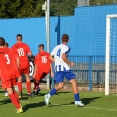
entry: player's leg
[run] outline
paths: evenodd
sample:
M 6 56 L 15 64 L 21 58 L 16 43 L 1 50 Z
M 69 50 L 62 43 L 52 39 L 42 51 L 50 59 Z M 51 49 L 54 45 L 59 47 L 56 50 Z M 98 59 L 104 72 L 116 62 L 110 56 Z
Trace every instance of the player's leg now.
M 72 85 L 72 89 L 74 94 L 75 104 L 75 105 L 84 106 L 84 105 L 80 100 L 79 91 L 78 93 L 77 83 L 75 78 L 75 74 L 71 71 L 68 71 L 64 72 L 64 76 L 68 79 L 66 80 L 69 80 Z
M 2 85 L 1 79 L 0 78 L 0 88 Z
M 54 93 L 55 95 L 57 91 L 63 88 L 64 84 L 63 80 L 64 82 L 64 77 L 61 72 L 56 72 L 55 75 L 55 80 L 57 84 L 58 82 L 58 85 L 53 88 L 49 93 L 45 95 L 45 104 L 48 105 L 49 103 L 49 101 L 50 97 L 54 95 Z
M 38 95 L 38 94 L 40 91 L 41 90 L 39 86 L 40 80 L 34 80 L 34 89 L 32 95 Z
M 12 89 L 14 88 L 12 88 L 15 83 L 16 85 L 16 79 L 11 79 L 13 80 L 10 80 L 3 82 L 2 87 L 3 85 L 3 89 L 4 87 L 7 91 L 9 95 L 10 99 L 15 106 L 18 110 L 17 109 L 17 113 L 19 113 L 23 112 L 22 107 L 19 101 L 18 95 L 16 95 L 16 92 Z
M 42 79 L 49 73 L 44 72 L 42 73 L 36 73 L 34 77 L 33 75 L 34 81 L 34 90 L 32 94 L 34 95 L 38 95 L 39 91 L 40 93 L 41 87 L 40 89 L 39 84 L 41 80 Z
M 25 74 L 26 79 L 26 83 L 28 95 L 30 98 L 31 94 L 31 84 L 29 74 Z
M 19 76 L 17 80 L 17 85 L 19 93 L 19 98 L 22 98 L 22 76 L 23 70 L 21 69 L 19 69 Z
M 7 88 L 7 91 L 9 95 L 10 99 L 14 105 L 17 109 L 17 113 L 19 113 L 23 112 L 22 107 L 19 102 L 18 100 L 18 96 L 17 98 L 15 93 L 14 95 L 14 92 L 12 88 Z
M 17 84 L 19 92 L 19 98 L 22 98 L 22 76 L 20 75 L 18 79 Z
M 35 80 L 34 85 L 35 83 L 36 91 L 35 89 L 35 93 L 37 96 L 40 91 L 41 89 L 39 86 L 40 81 L 49 73 L 43 72 L 43 73 L 39 73 L 35 76 L 37 80 Z
M 3 96 L 7 97 L 8 95 L 8 93 L 6 89 L 5 91 L 5 95 Z
M 23 68 L 23 72 L 25 75 L 26 80 L 26 84 L 27 88 L 28 96 L 31 97 L 31 84 L 29 74 L 29 67 L 24 69 Z

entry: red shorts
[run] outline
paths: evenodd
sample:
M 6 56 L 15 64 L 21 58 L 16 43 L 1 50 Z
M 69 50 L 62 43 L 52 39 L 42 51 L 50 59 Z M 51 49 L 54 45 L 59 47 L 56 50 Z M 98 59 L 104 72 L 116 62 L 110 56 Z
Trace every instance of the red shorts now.
M 45 77 L 48 73 L 44 72 L 42 73 L 36 73 L 35 77 L 34 78 L 34 79 L 39 81 Z
M 16 79 L 14 78 L 15 79 L 11 79 L 6 81 L 2 81 L 2 87 L 3 89 L 12 88 L 15 84 L 16 86 Z
M 29 67 L 24 69 L 19 69 L 19 76 L 21 76 L 23 74 L 29 74 Z

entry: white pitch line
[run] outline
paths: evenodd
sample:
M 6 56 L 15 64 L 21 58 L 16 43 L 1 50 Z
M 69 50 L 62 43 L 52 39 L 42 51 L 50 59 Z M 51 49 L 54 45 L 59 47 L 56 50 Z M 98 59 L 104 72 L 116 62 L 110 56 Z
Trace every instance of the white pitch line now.
M 112 109 L 102 108 L 96 107 L 84 106 L 83 108 L 93 109 L 102 110 L 117 111 L 117 109 Z M 74 105 L 70 105 L 58 104 L 52 104 L 50 105 L 57 106 L 68 106 L 66 107 L 76 106 Z M 40 103 L 38 102 L 26 101 L 22 101 L 20 102 L 33 103 Z

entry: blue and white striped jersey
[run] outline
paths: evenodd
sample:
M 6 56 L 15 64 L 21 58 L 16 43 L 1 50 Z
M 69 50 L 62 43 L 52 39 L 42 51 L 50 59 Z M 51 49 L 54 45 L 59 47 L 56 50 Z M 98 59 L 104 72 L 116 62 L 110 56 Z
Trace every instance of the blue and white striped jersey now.
M 55 62 L 55 71 L 59 72 L 57 71 L 63 71 L 70 70 L 70 68 L 67 63 L 64 62 L 62 58 L 62 55 L 63 53 L 68 54 L 70 51 L 70 49 L 67 45 L 61 44 L 57 46 L 56 46 L 52 52 L 51 53 L 52 56 L 54 56 Z

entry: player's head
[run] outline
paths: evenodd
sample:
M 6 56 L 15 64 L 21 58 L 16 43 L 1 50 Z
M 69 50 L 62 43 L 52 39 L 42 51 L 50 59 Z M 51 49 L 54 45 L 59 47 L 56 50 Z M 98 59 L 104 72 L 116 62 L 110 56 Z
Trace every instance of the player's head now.
M 16 38 L 18 43 L 20 41 L 21 43 L 22 39 L 22 35 L 21 34 L 17 34 Z
M 4 46 L 5 44 L 5 39 L 2 37 L 0 37 L 0 46 Z
M 9 45 L 6 41 L 4 46 L 6 47 L 9 47 Z
M 63 34 L 62 37 L 62 42 L 63 44 L 67 44 L 69 40 L 69 36 L 67 34 Z
M 44 51 L 44 46 L 45 45 L 41 44 L 38 46 L 39 52 Z

